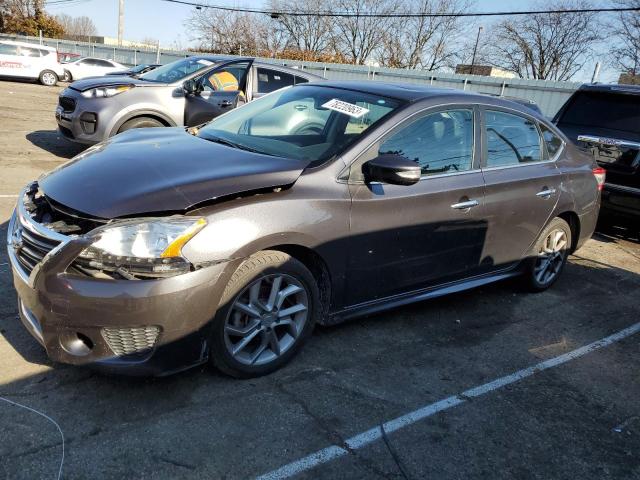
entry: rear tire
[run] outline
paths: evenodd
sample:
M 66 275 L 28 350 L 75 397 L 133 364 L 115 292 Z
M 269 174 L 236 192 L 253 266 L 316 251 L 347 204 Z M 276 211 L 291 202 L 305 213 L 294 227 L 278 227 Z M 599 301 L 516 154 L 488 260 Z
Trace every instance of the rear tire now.
M 58 81 L 58 77 L 56 73 L 50 70 L 45 70 L 40 73 L 39 82 L 43 85 L 51 87 L 56 86 Z
M 71 82 L 73 79 L 72 75 L 68 70 L 64 70 L 64 75 L 62 80 L 65 82 Z
M 319 290 L 315 279 L 306 266 L 296 259 L 282 252 L 266 250 L 256 253 L 243 262 L 234 273 L 225 290 L 212 325 L 210 360 L 213 365 L 226 374 L 240 378 L 248 378 L 262 376 L 281 368 L 293 358 L 308 338 L 321 311 Z
M 525 267 L 522 278 L 523 284 L 526 289 L 533 292 L 540 292 L 545 290 L 556 282 L 565 266 L 572 244 L 572 232 L 568 223 L 557 216 L 544 228 L 525 262 Z
M 118 133 L 121 133 L 128 130 L 138 128 L 149 128 L 162 127 L 166 126 L 159 121 L 153 118 L 149 117 L 139 117 L 127 121 L 119 128 Z

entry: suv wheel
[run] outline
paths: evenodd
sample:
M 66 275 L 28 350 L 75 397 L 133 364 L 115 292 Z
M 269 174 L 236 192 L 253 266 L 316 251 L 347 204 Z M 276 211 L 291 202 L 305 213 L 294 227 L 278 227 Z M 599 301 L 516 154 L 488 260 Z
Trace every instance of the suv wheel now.
M 556 217 L 543 229 L 528 259 L 523 279 L 527 288 L 532 291 L 539 292 L 547 289 L 558 279 L 566 263 L 572 243 L 572 234 L 571 229 L 567 222 L 560 218 Z
M 235 377 L 248 378 L 264 375 L 274 371 L 286 364 L 297 352 L 311 333 L 320 310 L 318 286 L 312 274 L 301 262 L 282 252 L 276 251 L 262 251 L 246 259 L 235 272 L 226 288 L 213 323 L 210 360 L 220 370 Z
M 58 77 L 56 73 L 50 70 L 45 70 L 40 73 L 39 79 L 40 83 L 46 86 L 54 86 L 56 85 L 58 81 Z
M 153 118 L 149 117 L 139 117 L 127 121 L 119 128 L 118 133 L 121 133 L 128 130 L 138 128 L 149 128 L 162 127 L 166 126 L 159 121 Z

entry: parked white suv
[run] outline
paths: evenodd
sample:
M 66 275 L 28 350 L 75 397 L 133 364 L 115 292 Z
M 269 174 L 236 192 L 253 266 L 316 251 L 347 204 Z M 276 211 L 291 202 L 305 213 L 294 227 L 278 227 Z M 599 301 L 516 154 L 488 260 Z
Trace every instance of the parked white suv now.
M 60 78 L 64 77 L 64 70 L 62 66 L 58 61 L 57 52 L 55 48 L 42 45 L 20 42 L 4 40 L 0 40 L 0 76 L 7 77 L 14 77 L 38 80 L 44 85 L 49 86 L 55 86 Z

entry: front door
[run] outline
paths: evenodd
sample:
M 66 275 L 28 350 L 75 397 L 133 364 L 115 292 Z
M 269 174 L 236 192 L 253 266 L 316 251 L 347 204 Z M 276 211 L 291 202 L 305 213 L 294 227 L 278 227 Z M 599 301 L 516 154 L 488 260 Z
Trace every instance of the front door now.
M 199 93 L 185 94 L 185 126 L 192 126 L 204 123 L 234 108 L 239 104 L 246 101 L 246 89 L 248 72 L 252 62 L 245 60 L 227 63 L 217 68 L 208 71 L 197 79 L 201 87 Z
M 379 141 L 352 167 L 350 178 L 352 195 L 351 232 L 348 269 L 348 300 L 351 305 L 431 286 L 473 275 L 479 268 L 486 231 L 484 204 L 484 182 L 479 166 L 480 150 L 473 138 L 479 138 L 478 118 L 479 112 L 472 107 L 458 106 L 442 110 L 430 110 L 402 123 Z M 415 161 L 422 167 L 423 178 L 411 187 L 382 184 L 367 184 L 360 182 L 362 163 L 384 153 L 395 153 Z
M 500 269 L 508 267 L 521 260 L 527 253 L 551 215 L 560 195 L 562 179 L 561 174 L 542 141 L 538 123 L 535 119 L 519 112 L 487 107 L 484 111 L 484 128 L 485 148 L 482 168 L 486 186 L 485 197 L 488 225 L 486 248 L 483 252 L 484 262 L 488 269 Z

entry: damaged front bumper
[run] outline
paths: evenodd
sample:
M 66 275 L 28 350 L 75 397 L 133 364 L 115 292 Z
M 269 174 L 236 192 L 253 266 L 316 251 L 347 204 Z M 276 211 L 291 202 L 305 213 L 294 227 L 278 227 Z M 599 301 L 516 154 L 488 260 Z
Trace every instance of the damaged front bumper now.
M 159 375 L 181 370 L 206 361 L 208 354 L 209 326 L 225 286 L 218 281 L 228 264 L 220 263 L 174 277 L 148 280 L 127 280 L 94 278 L 69 272 L 68 268 L 89 242 L 85 236 L 63 235 L 35 222 L 25 207 L 26 189 L 21 195 L 9 225 L 7 243 L 21 319 L 28 331 L 43 345 L 51 359 L 58 362 L 96 367 L 102 370 L 126 374 Z

